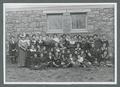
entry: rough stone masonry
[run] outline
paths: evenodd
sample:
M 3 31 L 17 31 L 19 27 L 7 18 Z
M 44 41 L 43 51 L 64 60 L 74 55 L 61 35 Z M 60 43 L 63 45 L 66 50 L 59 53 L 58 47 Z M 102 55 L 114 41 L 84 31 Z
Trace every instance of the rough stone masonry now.
M 37 10 L 39 9 L 35 10 L 33 9 L 31 10 L 20 10 L 10 11 L 6 11 L 5 18 L 6 16 L 5 20 L 6 26 L 5 25 L 6 33 L 6 44 L 8 44 L 8 42 L 7 42 L 9 39 L 9 35 L 12 34 L 16 35 L 21 32 L 28 32 L 26 33 L 35 32 L 47 32 L 48 25 L 47 24 L 47 14 L 44 13 L 43 10 Z M 86 33 L 90 34 L 90 32 L 95 33 L 101 34 L 102 33 L 106 34 L 107 37 L 109 41 L 111 49 L 111 53 L 113 51 L 113 47 L 114 43 L 113 44 L 114 36 L 114 8 L 88 8 L 84 9 L 80 9 L 83 10 L 87 10 L 87 29 L 86 27 L 87 32 Z M 71 24 L 70 26 L 71 20 L 69 20 L 70 16 L 70 12 L 68 11 L 66 12 L 64 12 L 63 15 L 65 17 L 67 17 L 66 20 L 67 21 L 65 26 L 64 27 L 63 25 L 64 29 L 69 28 L 71 29 Z M 81 32 L 81 34 L 85 34 L 83 33 Z M 68 27 L 65 27 L 66 26 Z

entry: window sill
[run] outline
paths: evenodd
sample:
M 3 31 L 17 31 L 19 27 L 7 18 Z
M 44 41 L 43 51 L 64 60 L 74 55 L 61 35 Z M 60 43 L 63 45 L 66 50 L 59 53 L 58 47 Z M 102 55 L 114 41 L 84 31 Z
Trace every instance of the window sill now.
M 71 29 L 71 33 L 81 33 L 85 32 L 85 33 L 89 31 L 86 29 Z
M 49 29 L 48 31 L 47 29 L 47 33 L 63 33 L 63 29 Z

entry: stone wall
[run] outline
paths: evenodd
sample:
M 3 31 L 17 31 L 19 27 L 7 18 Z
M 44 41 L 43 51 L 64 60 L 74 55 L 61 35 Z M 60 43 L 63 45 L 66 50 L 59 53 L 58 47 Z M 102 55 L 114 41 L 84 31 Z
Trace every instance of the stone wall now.
M 25 10 L 21 11 L 6 11 L 6 19 L 5 17 L 6 25 L 5 27 L 6 31 L 6 37 L 7 41 L 9 39 L 9 35 L 12 34 L 16 35 L 21 32 L 25 32 L 29 33 L 36 32 L 47 32 L 47 17 L 46 13 L 43 12 L 43 10 Z M 87 33 L 91 33 L 89 32 L 101 34 L 102 33 L 106 34 L 106 35 L 109 40 L 109 42 L 112 48 L 114 44 L 113 45 L 114 28 L 114 9 L 112 8 L 89 8 L 85 9 L 80 9 L 83 10 L 89 10 L 85 12 L 87 12 Z M 64 21 L 63 32 L 66 32 L 67 29 L 71 29 L 71 27 L 70 12 L 68 11 L 63 13 L 63 17 L 65 18 Z M 76 33 L 78 32 L 77 30 Z

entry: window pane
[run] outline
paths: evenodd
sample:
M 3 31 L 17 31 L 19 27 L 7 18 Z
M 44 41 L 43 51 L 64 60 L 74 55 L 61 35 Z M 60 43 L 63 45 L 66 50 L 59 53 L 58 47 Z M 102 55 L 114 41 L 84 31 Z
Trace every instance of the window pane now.
M 72 29 L 85 29 L 86 27 L 86 13 L 73 13 L 71 14 L 72 22 Z
M 49 14 L 48 16 L 48 20 L 49 24 L 48 22 L 49 26 L 48 24 L 50 30 L 51 29 L 62 29 L 62 14 Z

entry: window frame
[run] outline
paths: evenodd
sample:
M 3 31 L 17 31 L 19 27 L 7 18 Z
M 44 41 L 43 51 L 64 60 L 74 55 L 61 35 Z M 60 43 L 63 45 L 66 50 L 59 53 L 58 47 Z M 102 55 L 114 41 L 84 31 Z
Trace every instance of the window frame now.
M 70 12 L 71 21 L 71 27 L 72 25 L 71 30 L 71 32 L 80 31 L 81 30 L 82 31 L 86 31 L 87 29 L 87 12 Z M 72 21 L 73 23 L 72 16 L 71 15 L 74 14 L 82 14 L 85 13 L 86 14 L 85 21 L 86 19 L 85 24 L 85 28 L 79 28 L 77 29 L 73 28 Z
M 58 13 L 60 12 L 56 13 L 57 12 L 53 13 L 46 13 L 47 19 L 47 33 L 63 33 L 63 13 Z M 62 17 L 62 28 L 58 29 L 51 29 L 49 28 L 49 24 L 48 15 L 61 15 Z

